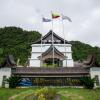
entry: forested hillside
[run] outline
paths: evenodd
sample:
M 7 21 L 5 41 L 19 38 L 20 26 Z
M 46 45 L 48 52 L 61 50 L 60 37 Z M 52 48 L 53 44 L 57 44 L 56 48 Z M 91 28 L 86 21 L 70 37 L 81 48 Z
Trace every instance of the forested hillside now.
M 31 47 L 32 46 L 30 46 L 32 42 L 33 42 L 42 36 L 41 35 L 39 32 L 33 31 L 27 31 L 17 27 L 6 27 L 4 28 L 0 28 L 0 63 L 2 63 L 4 59 L 4 57 L 8 54 L 13 54 L 15 58 L 16 62 L 19 58 L 20 60 L 20 64 L 25 65 L 26 62 L 28 58 L 29 55 L 30 57 Z M 100 48 L 96 47 L 93 48 L 93 47 L 87 44 L 82 43 L 78 41 L 71 41 L 73 53 L 73 56 L 74 60 L 82 60 L 86 58 L 87 56 L 88 55 L 94 53 L 97 55 L 97 60 L 100 64 Z
M 7 27 L 3 28 L 0 28 L 0 62 L 2 62 L 4 57 L 8 54 L 13 54 L 13 57 L 14 55 L 16 62 L 19 58 L 20 62 L 20 64 L 24 65 L 28 58 L 29 55 L 30 57 L 31 47 L 31 43 L 35 41 L 36 40 L 41 37 L 41 34 L 39 32 L 33 31 L 27 31 L 20 28 L 14 27 Z
M 73 54 L 73 58 L 75 61 L 80 60 L 81 61 L 87 58 L 88 55 L 95 54 L 96 56 L 96 60 L 98 63 L 99 65 L 100 63 L 100 48 L 98 47 L 93 47 L 88 44 L 83 43 L 79 41 L 71 41 Z

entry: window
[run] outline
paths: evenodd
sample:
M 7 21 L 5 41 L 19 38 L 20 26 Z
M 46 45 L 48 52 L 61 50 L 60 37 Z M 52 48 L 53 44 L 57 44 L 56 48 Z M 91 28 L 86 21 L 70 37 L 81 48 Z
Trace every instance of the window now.
M 97 87 L 99 84 L 99 76 L 97 75 L 95 75 L 95 80 Z
M 5 83 L 7 78 L 8 77 L 4 75 L 3 78 L 2 83 L 2 87 L 5 87 Z

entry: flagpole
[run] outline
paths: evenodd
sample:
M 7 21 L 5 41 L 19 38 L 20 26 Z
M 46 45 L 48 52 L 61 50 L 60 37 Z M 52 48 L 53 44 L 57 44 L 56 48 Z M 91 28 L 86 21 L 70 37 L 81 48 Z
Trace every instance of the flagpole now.
M 52 40 L 53 52 L 53 68 L 54 66 L 54 43 L 53 32 L 53 17 L 52 19 Z M 51 12 L 51 18 L 52 16 L 52 10 Z
M 65 43 L 66 45 L 65 40 L 66 42 L 65 38 L 64 27 L 63 18 L 62 20 L 62 30 L 64 38 L 64 44 L 65 54 L 66 60 L 65 58 L 66 62 L 66 68 L 67 66 L 67 62 L 66 51 L 66 47 Z M 63 16 L 62 13 L 61 15 Z
M 43 59 L 42 54 L 43 45 L 42 42 L 42 36 L 43 34 L 41 32 L 41 60 L 40 65 L 42 68 L 43 61 L 42 57 Z M 42 30 L 44 33 L 43 22 L 43 21 L 42 22 Z M 43 15 L 42 14 L 42 19 L 43 19 Z

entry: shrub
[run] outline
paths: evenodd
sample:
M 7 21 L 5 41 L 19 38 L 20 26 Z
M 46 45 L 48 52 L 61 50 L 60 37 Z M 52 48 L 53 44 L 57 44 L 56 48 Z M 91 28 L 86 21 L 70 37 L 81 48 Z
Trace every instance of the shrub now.
M 54 100 L 52 99 L 56 96 L 57 92 L 55 89 L 51 88 L 50 88 L 44 87 L 46 88 L 42 88 L 38 90 L 37 90 L 35 95 L 37 96 L 38 100 L 40 100 L 40 98 L 43 98 L 41 100 L 43 99 L 44 100 Z
M 84 77 L 80 78 L 80 80 L 85 88 L 89 89 L 93 89 L 94 85 L 94 79 L 92 79 L 89 77 Z
M 19 76 L 11 76 L 8 80 L 7 78 L 7 82 L 9 82 L 9 88 L 16 88 L 17 85 L 20 78 Z
M 41 94 L 38 96 L 38 100 L 46 100 L 43 94 Z

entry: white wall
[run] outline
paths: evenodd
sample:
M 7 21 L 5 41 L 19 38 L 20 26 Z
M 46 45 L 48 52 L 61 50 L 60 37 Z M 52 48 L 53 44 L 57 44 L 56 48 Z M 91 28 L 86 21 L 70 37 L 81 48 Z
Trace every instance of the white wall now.
M 42 53 L 45 52 L 47 49 L 48 51 L 48 48 L 52 45 L 50 44 L 43 44 L 41 49 L 41 44 L 33 44 L 32 47 L 31 57 L 29 63 L 30 61 L 30 65 L 28 66 L 33 66 L 40 67 L 39 63 L 40 65 L 40 60 L 37 58 L 41 55 L 41 51 Z M 67 66 L 70 67 L 70 66 L 73 67 L 74 65 L 73 64 L 72 53 L 71 48 L 71 44 L 54 44 L 57 49 L 65 55 L 66 52 L 67 59 Z M 64 67 L 66 66 L 66 62 L 65 64 L 66 61 L 64 61 L 63 62 Z M 66 47 L 66 51 L 65 49 Z
M 64 44 L 66 45 L 62 44 L 54 44 L 55 47 L 61 52 L 65 52 L 65 46 L 66 48 L 66 52 L 72 52 L 71 49 L 71 44 Z M 33 44 L 32 47 L 32 52 L 41 52 L 41 44 Z M 43 52 L 47 50 L 51 45 L 52 44 L 43 44 L 42 46 L 42 50 Z
M 99 77 L 99 85 L 100 83 L 100 67 L 92 67 L 91 69 L 90 67 L 90 72 L 91 78 L 94 78 L 97 74 Z
M 11 68 L 0 68 L 0 88 L 2 86 L 3 76 L 6 76 L 8 79 L 11 75 Z
M 39 59 L 37 57 L 41 56 L 41 52 L 34 52 L 36 53 L 31 53 L 31 59 Z
M 67 59 L 67 62 L 65 59 L 63 62 L 63 67 L 74 67 L 73 60 L 71 59 Z
M 67 66 L 70 67 L 74 67 L 73 59 L 68 59 L 67 62 Z
M 40 60 L 36 59 L 30 59 L 29 65 L 31 65 L 28 67 L 40 67 Z

